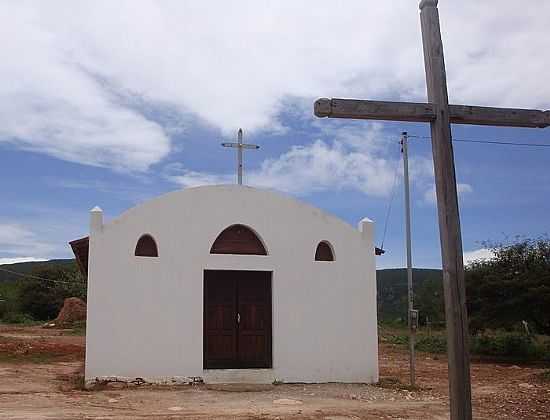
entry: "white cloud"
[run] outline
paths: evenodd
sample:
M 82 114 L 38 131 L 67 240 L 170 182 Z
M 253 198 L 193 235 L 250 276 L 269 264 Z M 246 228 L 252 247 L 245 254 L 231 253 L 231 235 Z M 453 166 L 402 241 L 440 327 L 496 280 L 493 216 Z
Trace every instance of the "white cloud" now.
M 281 129 L 280 112 L 290 97 L 309 104 L 318 96 L 425 99 L 425 86 L 417 1 L 349 1 L 344 4 L 327 1 L 232 2 L 114 1 L 3 2 L 0 8 L 0 75 L 5 82 L 0 86 L 0 141 L 9 141 L 21 148 L 41 151 L 66 160 L 140 171 L 164 158 L 170 152 L 169 128 L 178 125 L 178 118 L 191 115 L 227 133 L 241 126 L 250 131 L 260 129 Z M 455 102 L 526 107 L 549 106 L 550 84 L 539 83 L 550 64 L 550 51 L 547 47 L 550 1 L 531 0 L 529 9 L 521 2 L 509 0 L 466 1 L 441 3 L 440 7 L 451 98 Z M 158 116 L 153 122 L 156 108 L 170 109 L 176 120 L 168 123 Z
M 14 258 L 0 258 L 0 265 L 9 264 L 21 263 L 28 262 L 34 262 L 47 261 L 47 259 L 31 257 L 18 257 Z
M 365 153 L 348 150 L 342 143 L 336 142 L 331 145 L 319 140 L 305 146 L 294 146 L 287 152 L 276 158 L 265 160 L 259 169 L 249 170 L 245 172 L 244 180 L 247 185 L 258 187 L 278 190 L 300 195 L 316 191 L 349 189 L 359 191 L 370 195 L 383 196 L 389 192 L 394 181 L 394 174 L 395 164 L 383 158 L 378 158 Z M 235 175 L 209 173 L 181 170 L 180 174 L 172 170 L 168 178 L 184 187 L 204 185 L 231 183 L 235 181 Z
M 159 125 L 147 119 L 127 105 L 121 104 L 118 98 L 108 90 L 104 84 L 90 73 L 74 55 L 73 48 L 84 48 L 83 45 L 72 45 L 71 37 L 64 38 L 61 28 L 64 24 L 58 21 L 59 29 L 47 26 L 55 23 L 48 19 L 47 13 L 28 3 L 13 3 L 0 14 L 0 47 L 4 53 L 0 66 L 0 77 L 7 82 L 0 84 L 0 141 L 11 142 L 26 150 L 39 151 L 66 160 L 127 170 L 143 170 L 168 154 L 170 142 Z
M 235 174 L 232 178 L 230 175 L 214 174 L 192 171 L 187 170 L 178 165 L 172 165 L 167 172 L 167 178 L 185 188 L 207 185 L 225 184 L 230 183 L 235 181 Z
M 374 196 L 384 196 L 389 193 L 399 173 L 399 162 L 388 156 L 387 141 L 379 123 L 361 128 L 346 126 L 328 126 L 323 131 L 324 140 L 319 139 L 307 145 L 301 146 L 293 146 L 286 152 L 275 158 L 266 159 L 258 168 L 245 171 L 244 181 L 247 185 L 283 191 L 299 195 L 317 191 L 332 190 L 353 190 Z M 216 174 L 186 170 L 178 165 L 172 165 L 165 171 L 168 178 L 184 187 L 190 187 L 200 185 L 231 183 L 235 181 L 235 174 Z
M 424 201 L 428 203 L 433 205 L 437 204 L 435 184 L 432 184 L 430 189 L 426 190 L 424 194 Z M 457 191 L 460 199 L 466 194 L 473 193 L 474 189 L 470 184 L 464 183 L 457 183 Z
M 464 265 L 467 265 L 475 261 L 486 260 L 492 259 L 495 255 L 494 252 L 489 249 L 485 248 L 481 248 L 476 250 L 468 251 L 463 254 Z
M 21 225 L 10 223 L 0 223 L 0 260 L 9 260 L 21 258 L 25 258 L 31 260 L 42 260 L 54 250 L 53 246 L 45 242 L 33 232 Z
M 263 187 L 277 189 L 298 194 L 314 191 L 320 191 L 330 189 L 354 189 L 370 195 L 382 196 L 388 194 L 394 179 L 394 167 L 386 158 L 378 158 L 370 154 L 347 149 L 342 143 L 336 141 L 331 145 L 319 140 L 307 146 L 294 146 L 287 152 L 275 159 L 269 159 L 263 162 L 259 170 L 251 172 L 248 178 L 250 184 Z

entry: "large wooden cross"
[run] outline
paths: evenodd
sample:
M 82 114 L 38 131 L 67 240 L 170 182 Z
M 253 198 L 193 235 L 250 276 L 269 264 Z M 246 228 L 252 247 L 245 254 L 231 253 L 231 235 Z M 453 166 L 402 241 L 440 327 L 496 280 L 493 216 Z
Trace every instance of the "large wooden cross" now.
M 443 278 L 447 332 L 451 420 L 467 420 L 472 419 L 469 348 L 462 245 L 450 123 L 520 127 L 550 127 L 550 111 L 494 108 L 460 105 L 449 105 L 448 99 L 445 68 L 437 5 L 439 0 L 422 0 L 419 4 L 428 97 L 428 103 L 383 102 L 377 101 L 321 98 L 314 103 L 315 116 L 322 117 L 420 122 L 430 122 L 431 132 L 443 271 Z

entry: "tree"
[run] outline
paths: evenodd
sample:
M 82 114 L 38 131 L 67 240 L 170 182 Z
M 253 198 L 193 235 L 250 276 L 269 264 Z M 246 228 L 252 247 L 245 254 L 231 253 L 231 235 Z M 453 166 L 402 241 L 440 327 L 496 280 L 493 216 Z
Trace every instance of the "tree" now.
M 510 330 L 518 326 L 522 321 L 526 321 L 540 333 L 550 334 L 550 259 L 550 241 L 547 237 L 534 240 L 530 239 L 517 240 L 510 244 L 495 244 L 488 246 L 494 252 L 494 258 L 487 260 L 474 262 L 466 269 L 467 301 L 471 330 L 478 331 L 487 328 L 502 328 Z
M 86 300 L 86 282 L 84 278 L 76 269 L 62 267 L 45 267 L 33 271 L 29 277 L 20 288 L 19 293 L 20 310 L 30 315 L 37 320 L 49 320 L 56 317 L 63 304 L 64 299 L 68 297 L 77 297 Z
M 423 325 L 425 324 L 427 317 L 430 322 L 439 325 L 443 324 L 445 320 L 445 313 L 442 280 L 442 276 L 433 277 L 432 276 L 419 283 L 415 290 L 414 297 L 415 308 L 419 311 L 419 323 Z

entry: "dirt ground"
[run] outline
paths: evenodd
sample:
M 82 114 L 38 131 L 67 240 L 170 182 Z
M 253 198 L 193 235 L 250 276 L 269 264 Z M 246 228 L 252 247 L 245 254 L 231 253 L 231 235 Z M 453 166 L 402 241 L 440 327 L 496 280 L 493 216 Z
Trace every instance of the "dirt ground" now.
M 248 392 L 229 388 L 213 389 L 205 385 L 166 387 L 144 385 L 130 388 L 109 388 L 91 391 L 80 390 L 78 380 L 84 357 L 84 337 L 67 335 L 67 331 L 47 330 L 37 327 L 9 327 L 0 325 L 0 419 L 177 419 L 182 418 L 205 419 L 319 419 L 332 420 L 361 419 L 446 419 L 448 415 L 446 359 L 434 355 L 419 353 L 417 365 L 419 390 L 407 391 L 408 363 L 406 349 L 388 344 L 380 344 L 380 365 L 381 383 L 377 385 L 347 384 L 287 384 L 265 387 L 259 391 Z M 478 419 L 550 419 L 550 384 L 539 379 L 542 367 L 474 362 L 472 366 L 474 417 Z

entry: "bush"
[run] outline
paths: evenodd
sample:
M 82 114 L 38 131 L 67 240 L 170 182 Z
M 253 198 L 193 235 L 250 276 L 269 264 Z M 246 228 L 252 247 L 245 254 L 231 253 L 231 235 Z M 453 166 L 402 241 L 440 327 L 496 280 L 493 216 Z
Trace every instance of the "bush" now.
M 420 338 L 416 344 L 416 348 L 420 351 L 435 353 L 446 353 L 447 349 L 446 337 L 442 335 L 434 335 L 432 336 L 428 336 Z
M 63 304 L 65 298 L 74 297 L 85 298 L 86 288 L 86 283 L 80 274 L 75 269 L 57 268 L 46 267 L 38 270 L 32 273 L 33 278 L 25 281 L 22 285 L 19 291 L 19 304 L 21 312 L 30 314 L 35 320 L 50 320 L 56 317 Z
M 510 244 L 485 245 L 494 252 L 494 258 L 488 260 L 474 262 L 468 266 L 465 275 L 467 290 L 467 298 L 468 312 L 470 319 L 470 328 L 472 332 L 481 331 L 488 329 L 503 329 L 510 331 L 522 321 L 526 321 L 532 330 L 542 334 L 550 334 L 550 312 L 548 308 L 550 304 L 550 239 L 546 238 L 518 240 Z M 524 345 L 515 338 L 511 338 L 510 345 L 514 351 L 525 351 L 514 347 Z
M 5 313 L 2 318 L 3 322 L 10 324 L 30 324 L 35 323 L 34 319 L 29 315 L 27 314 L 16 312 L 8 312 L 10 313 Z
M 19 312 L 19 303 L 18 299 L 19 291 L 21 285 L 21 281 L 7 281 L 5 282 L 0 282 L 0 319 L 5 320 L 6 316 L 13 316 L 13 314 Z
M 500 333 L 495 335 L 489 335 L 483 334 L 472 337 L 471 342 L 471 350 L 473 354 L 501 357 L 513 357 L 525 359 L 531 359 L 536 357 L 537 349 L 531 337 L 514 333 Z
M 499 331 L 497 332 L 488 332 L 470 337 L 470 351 L 472 355 L 487 356 L 497 358 L 522 361 L 531 361 L 535 360 L 542 361 L 550 361 L 550 341 L 548 337 L 542 338 L 538 338 L 524 334 Z M 446 353 L 447 349 L 446 335 L 436 335 L 420 337 L 416 344 L 416 350 L 432 353 Z
M 385 341 L 391 344 L 398 344 L 396 345 L 408 344 L 410 338 L 406 335 L 390 335 L 384 338 L 387 340 Z
M 550 369 L 549 369 L 542 372 L 538 375 L 539 379 L 543 382 L 547 382 L 550 383 Z

